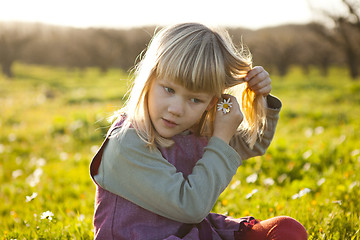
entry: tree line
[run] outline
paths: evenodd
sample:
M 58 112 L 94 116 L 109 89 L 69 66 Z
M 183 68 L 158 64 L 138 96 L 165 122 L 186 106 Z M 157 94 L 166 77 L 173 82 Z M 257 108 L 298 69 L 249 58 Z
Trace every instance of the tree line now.
M 15 61 L 33 64 L 60 66 L 71 68 L 99 67 L 104 73 L 110 68 L 118 68 L 129 70 L 139 60 L 139 56 L 145 49 L 152 36 L 156 31 L 155 27 L 147 27 L 127 29 L 93 28 L 84 29 L 68 27 L 53 26 L 35 23 L 0 23 L 0 62 L 3 74 L 11 78 L 13 75 L 12 66 Z M 282 76 L 286 74 L 292 65 L 299 65 L 306 73 L 311 65 L 320 68 L 323 74 L 327 75 L 330 67 L 335 65 L 347 67 L 353 79 L 359 78 L 360 64 L 360 16 L 354 6 L 343 0 L 344 4 L 348 7 L 348 15 L 342 16 L 326 15 L 333 21 L 334 26 L 330 28 L 320 23 L 312 23 L 300 25 L 284 25 L 256 30 L 240 28 L 227 28 L 235 43 L 242 42 L 249 47 L 254 59 L 254 64 L 264 66 L 271 71 L 277 73 Z

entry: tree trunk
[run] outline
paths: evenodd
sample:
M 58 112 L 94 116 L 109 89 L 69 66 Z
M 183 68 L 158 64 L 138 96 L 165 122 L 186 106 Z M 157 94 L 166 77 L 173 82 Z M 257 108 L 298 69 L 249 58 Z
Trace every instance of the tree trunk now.
M 12 77 L 13 79 L 13 75 L 11 67 L 12 67 L 12 62 L 8 62 L 0 64 L 2 65 L 2 71 L 4 75 L 11 79 Z
M 347 55 L 347 60 L 350 73 L 350 77 L 351 76 L 353 80 L 356 80 L 358 76 L 359 78 L 359 74 L 358 63 L 357 65 L 358 58 L 356 54 L 353 49 L 348 48 L 346 51 L 347 52 L 346 57 Z

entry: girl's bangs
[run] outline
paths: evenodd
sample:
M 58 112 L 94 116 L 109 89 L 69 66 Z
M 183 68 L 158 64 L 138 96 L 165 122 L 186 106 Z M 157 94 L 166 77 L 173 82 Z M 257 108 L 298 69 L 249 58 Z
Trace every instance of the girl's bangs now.
M 156 72 L 156 76 L 173 82 L 193 91 L 205 92 L 217 95 L 220 95 L 224 89 L 225 75 L 224 63 L 222 54 L 220 50 L 213 41 L 205 41 L 209 39 L 202 39 L 190 39 L 193 41 L 184 41 L 180 43 L 174 44 L 161 54 L 157 59 Z

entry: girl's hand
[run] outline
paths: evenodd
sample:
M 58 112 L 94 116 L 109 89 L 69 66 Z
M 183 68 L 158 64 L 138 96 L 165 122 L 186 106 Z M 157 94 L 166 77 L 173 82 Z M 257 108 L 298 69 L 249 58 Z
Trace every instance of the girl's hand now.
M 247 81 L 250 89 L 252 89 L 255 93 L 257 95 L 267 96 L 271 91 L 271 80 L 267 71 L 265 71 L 263 67 L 259 66 L 255 67 L 249 71 L 245 78 L 245 81 Z
M 213 137 L 214 136 L 215 136 L 221 139 L 227 143 L 229 143 L 232 137 L 243 120 L 243 115 L 240 109 L 240 106 L 235 97 L 227 94 L 223 94 L 221 100 L 220 98 L 219 102 L 224 100 L 222 99 L 229 99 L 230 97 L 230 102 L 232 103 L 232 107 L 230 108 L 230 112 L 229 112 L 225 114 L 221 111 L 215 110 L 217 111 L 215 116 Z M 216 108 L 217 110 L 217 105 Z

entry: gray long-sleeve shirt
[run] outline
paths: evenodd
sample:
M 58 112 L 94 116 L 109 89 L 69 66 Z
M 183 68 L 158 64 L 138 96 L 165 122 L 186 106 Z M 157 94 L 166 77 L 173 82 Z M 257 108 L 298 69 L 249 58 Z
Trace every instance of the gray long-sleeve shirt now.
M 144 142 L 139 138 L 134 129 L 129 129 L 121 140 L 115 137 L 110 138 L 104 150 L 98 173 L 93 178 L 99 186 L 151 212 L 172 220 L 185 223 L 198 223 L 208 215 L 220 194 L 228 185 L 243 160 L 256 156 L 264 154 L 274 135 L 276 125 L 278 120 L 281 103 L 277 98 L 268 95 L 267 125 L 261 141 L 257 141 L 253 149 L 248 147 L 240 133 L 235 134 L 229 145 L 214 136 L 208 141 L 204 138 L 200 138 L 193 136 L 184 136 L 190 147 L 187 153 L 190 157 L 196 143 L 203 151 L 201 158 L 194 160 L 192 170 L 188 175 L 178 170 L 174 161 L 187 161 L 187 159 L 176 160 L 171 157 L 164 158 L 166 149 L 150 151 Z M 180 140 L 180 145 L 185 143 Z M 172 148 L 177 147 L 176 143 Z M 116 129 L 112 134 L 116 134 Z

